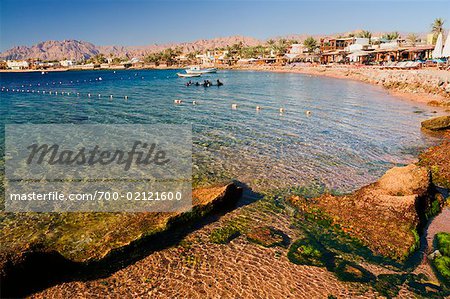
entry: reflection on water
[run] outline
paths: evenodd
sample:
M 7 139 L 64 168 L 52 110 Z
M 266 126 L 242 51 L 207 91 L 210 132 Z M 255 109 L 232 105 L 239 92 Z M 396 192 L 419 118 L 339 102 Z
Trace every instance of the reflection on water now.
M 189 80 L 176 77 L 176 70 L 158 71 L 92 71 L 47 73 L 1 73 L 1 86 L 5 88 L 1 95 L 0 111 L 3 123 L 119 123 L 135 124 L 169 123 L 176 124 L 189 123 L 193 125 L 193 173 L 197 180 L 212 180 L 216 178 L 233 178 L 247 183 L 257 190 L 296 185 L 320 184 L 330 189 L 349 191 L 373 181 L 396 163 L 407 163 L 416 157 L 417 150 L 433 143 L 434 139 L 420 133 L 420 121 L 433 115 L 432 108 L 400 100 L 388 95 L 380 88 L 356 82 L 335 79 L 311 77 L 298 74 L 280 74 L 276 73 L 223 71 L 200 78 L 214 81 L 219 77 L 226 85 L 219 87 L 183 86 Z M 174 105 L 174 99 L 184 100 L 181 105 Z M 231 104 L 239 104 L 236 110 L 231 109 Z M 285 112 L 280 115 L 279 108 L 284 108 Z M 0 137 L 4 139 L 3 125 Z M 256 106 L 262 107 L 258 112 Z

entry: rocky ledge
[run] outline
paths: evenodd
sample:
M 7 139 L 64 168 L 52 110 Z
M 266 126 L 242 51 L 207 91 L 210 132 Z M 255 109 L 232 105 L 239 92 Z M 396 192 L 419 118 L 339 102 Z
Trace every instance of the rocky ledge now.
M 442 117 L 437 117 L 423 121 L 421 124 L 422 128 L 433 131 L 439 131 L 446 130 L 450 129 L 450 116 L 440 116 Z
M 375 253 L 403 262 L 419 246 L 419 235 L 428 218 L 432 215 L 438 213 L 443 203 L 442 197 L 436 196 L 431 180 L 430 173 L 427 168 L 412 164 L 404 167 L 395 167 L 386 172 L 377 182 L 364 187 L 350 195 L 336 196 L 327 194 L 315 199 L 305 199 L 298 197 L 291 198 L 290 202 L 299 209 L 310 211 L 319 210 L 330 218 L 333 225 L 338 225 L 344 231 L 358 239 Z
M 104 268 L 110 268 L 114 265 L 126 264 L 153 246 L 159 248 L 170 243 L 172 238 L 176 242 L 176 238 L 192 224 L 211 213 L 232 208 L 240 197 L 242 193 L 242 189 L 231 183 L 225 186 L 197 189 L 193 190 L 193 207 L 190 211 L 177 213 L 51 213 L 44 214 L 34 213 L 11 214 L 1 213 L 0 223 L 2 227 L 2 246 L 0 252 L 0 278 L 7 288 L 2 290 L 2 295 L 8 294 L 14 297 L 23 295 L 30 291 L 52 283 L 59 276 L 67 276 L 71 273 L 78 272 L 92 272 L 89 267 Z M 33 286 L 21 285 L 28 277 Z M 44 274 L 39 268 L 44 264 L 47 270 Z M 34 274 L 40 273 L 35 277 L 30 277 Z

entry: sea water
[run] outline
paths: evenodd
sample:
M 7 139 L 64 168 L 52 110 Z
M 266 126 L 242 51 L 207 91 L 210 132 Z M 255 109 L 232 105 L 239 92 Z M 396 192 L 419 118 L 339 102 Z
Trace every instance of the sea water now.
M 352 81 L 296 74 L 242 71 L 225 71 L 189 79 L 194 82 L 208 79 L 214 83 L 219 79 L 225 84 L 219 87 L 186 86 L 187 78 L 182 79 L 175 76 L 180 70 L 106 70 L 102 71 L 86 71 L 11 73 L 0 73 L 1 151 L 3 157 L 4 145 L 4 125 L 25 123 L 40 124 L 56 123 L 89 124 L 152 124 L 156 123 L 193 124 L 193 167 L 194 181 L 211 182 L 234 179 L 242 182 L 257 190 L 319 184 L 330 190 L 347 192 L 374 181 L 392 166 L 409 163 L 417 157 L 418 151 L 435 143 L 436 139 L 421 132 L 420 121 L 435 115 L 434 108 L 393 97 L 380 87 Z M 182 100 L 181 104 L 174 104 L 174 100 Z

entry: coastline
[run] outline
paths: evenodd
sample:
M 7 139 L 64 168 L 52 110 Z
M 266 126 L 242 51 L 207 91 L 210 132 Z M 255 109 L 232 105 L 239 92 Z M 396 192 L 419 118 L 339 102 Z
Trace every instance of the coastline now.
M 352 80 L 384 87 L 392 95 L 414 102 L 422 103 L 438 107 L 448 107 L 447 112 L 450 112 L 450 72 L 442 70 L 430 70 L 426 69 L 420 70 L 386 70 L 378 68 L 364 67 L 358 68 L 347 66 L 301 66 L 297 67 L 273 66 L 242 66 L 238 67 L 224 68 L 232 70 L 265 71 L 280 73 L 294 73 L 315 76 L 321 76 L 339 79 Z
M 209 224 L 202 228 L 195 231 L 178 245 L 156 251 L 104 278 L 100 277 L 93 278 L 95 274 L 89 273 L 92 279 L 87 282 L 61 282 L 38 292 L 34 292 L 30 295 L 37 298 L 53 297 L 56 293 L 62 296 L 68 296 L 73 289 L 77 289 L 77 295 L 81 296 L 96 291 L 102 295 L 105 285 L 113 286 L 124 296 L 128 295 L 128 290 L 135 292 L 144 292 L 151 288 L 152 294 L 156 296 L 169 293 L 157 283 L 146 278 L 141 281 L 128 280 L 129 276 L 140 277 L 155 277 L 157 273 L 165 272 L 167 265 L 163 261 L 171 261 L 170 268 L 174 270 L 162 278 L 170 282 L 175 293 L 180 290 L 178 279 L 186 285 L 195 284 L 190 294 L 193 298 L 198 295 L 203 284 L 193 276 L 183 275 L 190 269 L 205 266 L 206 260 L 217 267 L 225 263 L 225 270 L 219 270 L 213 273 L 219 277 L 233 277 L 227 272 L 228 268 L 237 273 L 247 273 L 257 282 L 264 281 L 265 277 L 259 271 L 247 270 L 249 264 L 256 264 L 258 268 L 264 269 L 264 273 L 274 273 L 281 276 L 285 284 L 277 285 L 278 279 L 270 276 L 266 285 L 258 284 L 258 288 L 262 288 L 267 292 L 272 291 L 281 296 L 287 292 L 294 298 L 304 291 L 314 297 L 321 297 L 344 290 L 347 297 L 353 297 L 360 287 L 368 288 L 371 293 L 376 291 L 369 284 L 350 285 L 322 267 L 299 266 L 292 263 L 287 257 L 288 250 L 280 246 L 268 249 L 248 241 L 248 231 L 262 221 L 273 224 L 276 228 L 280 228 L 290 236 L 293 242 L 302 237 L 301 230 L 291 229 L 291 222 L 288 217 L 280 217 L 276 214 L 268 218 L 256 218 L 265 216 L 263 208 L 250 207 L 251 211 L 240 209 L 226 213 L 224 221 Z M 243 217 L 241 213 L 248 213 L 259 221 L 248 223 L 246 227 L 242 229 L 241 236 L 234 239 L 225 244 L 216 244 L 210 240 L 210 235 L 217 231 L 221 232 L 232 223 L 236 222 Z M 319 71 L 314 68 L 297 68 L 293 70 L 287 68 L 279 67 L 270 70 L 259 68 L 240 68 L 236 70 L 249 71 L 270 71 L 284 73 L 301 73 L 313 76 L 325 76 L 368 83 L 363 80 L 358 80 L 355 75 L 343 76 L 340 69 L 334 69 L 330 71 Z M 363 262 L 362 266 L 378 277 L 383 277 L 391 270 L 379 265 Z M 313 282 L 320 286 L 305 290 L 291 287 L 298 281 L 304 282 L 311 276 L 316 277 L 323 276 Z M 233 284 L 239 292 L 244 292 L 246 288 L 239 284 L 240 280 L 236 279 L 231 283 L 223 282 L 221 287 L 230 289 Z M 428 273 L 432 283 L 438 283 L 431 269 L 426 265 L 415 271 Z M 417 102 L 421 101 L 420 94 L 404 92 L 406 100 L 410 95 L 417 95 Z M 238 250 L 241 254 L 241 258 L 238 262 L 233 258 Z M 402 285 L 402 291 L 409 295 L 414 293 Z M 118 256 L 122 259 L 125 246 L 119 250 Z M 397 231 L 401 225 L 393 225 L 393 229 L 384 231 Z M 441 226 L 435 224 L 432 229 L 440 232 Z M 410 243 L 414 241 L 413 236 L 407 231 Z M 330 200 L 330 206 L 335 208 L 335 201 Z M 209 290 L 211 297 L 217 294 L 213 290 Z M 391 73 L 404 73 L 404 71 L 394 71 Z M 381 248 L 390 248 L 385 243 Z M 40 274 L 38 269 L 34 269 L 36 274 Z M 377 209 L 372 215 L 379 214 Z M 366 219 L 371 219 L 371 215 L 367 215 Z M 384 221 L 383 223 L 393 223 L 395 222 Z M 381 232 L 376 236 L 384 236 Z M 204 276 L 208 273 L 199 272 Z M 148 264 L 154 265 L 149 269 Z M 387 89 L 390 93 L 395 91 Z M 257 261 L 263 261 L 260 265 Z M 141 247 L 136 246 L 137 250 Z
M 339 66 L 321 65 L 316 66 L 294 65 L 283 66 L 257 65 L 237 65 L 229 67 L 223 66 L 215 66 L 221 70 L 252 71 L 262 71 L 280 73 L 293 73 L 314 76 L 323 76 L 338 79 L 353 80 L 383 87 L 392 95 L 409 101 L 426 104 L 430 106 L 442 107 L 447 108 L 445 112 L 450 112 L 450 72 L 445 70 L 427 69 L 408 70 L 392 69 L 384 69 L 376 67 Z M 127 69 L 113 67 L 96 69 L 68 68 L 60 68 L 44 70 L 47 72 L 55 72 L 97 70 L 171 70 L 183 68 L 172 66 L 170 67 L 162 67 L 150 68 L 144 67 L 136 68 L 132 67 Z M 0 73 L 15 73 L 40 72 L 43 70 L 0 70 Z

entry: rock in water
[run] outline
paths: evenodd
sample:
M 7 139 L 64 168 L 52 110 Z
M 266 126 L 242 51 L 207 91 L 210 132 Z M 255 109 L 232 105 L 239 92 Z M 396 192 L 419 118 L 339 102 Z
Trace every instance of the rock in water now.
M 429 172 L 426 168 L 412 164 L 404 167 L 395 167 L 390 170 L 377 182 L 364 187 L 349 195 L 337 196 L 326 194 L 312 201 L 306 201 L 299 197 L 291 197 L 291 202 L 296 207 L 302 210 L 319 210 L 329 216 L 332 223 L 340 226 L 345 232 L 358 239 L 375 253 L 383 255 L 403 262 L 410 254 L 418 248 L 420 227 L 424 225 L 427 217 L 432 216 L 442 204 L 434 195 Z
M 421 124 L 422 128 L 435 131 L 444 130 L 450 129 L 450 116 L 440 116 L 442 117 L 438 117 L 423 121 Z

